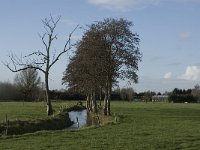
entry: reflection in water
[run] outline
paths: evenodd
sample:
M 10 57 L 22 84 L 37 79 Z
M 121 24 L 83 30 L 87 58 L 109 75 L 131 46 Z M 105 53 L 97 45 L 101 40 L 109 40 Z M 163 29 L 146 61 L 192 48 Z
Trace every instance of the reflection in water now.
M 69 116 L 70 120 L 74 122 L 74 124 L 69 128 L 79 128 L 83 127 L 87 125 L 87 110 L 84 110 L 80 111 L 73 111 L 69 112 Z
M 85 110 L 79 111 L 73 111 L 69 112 L 69 116 L 70 120 L 74 122 L 74 124 L 73 125 L 68 128 L 70 129 L 76 129 L 81 128 L 87 126 L 95 125 L 95 126 L 100 124 L 99 117 L 97 117 L 99 116 L 89 117 L 86 108 Z

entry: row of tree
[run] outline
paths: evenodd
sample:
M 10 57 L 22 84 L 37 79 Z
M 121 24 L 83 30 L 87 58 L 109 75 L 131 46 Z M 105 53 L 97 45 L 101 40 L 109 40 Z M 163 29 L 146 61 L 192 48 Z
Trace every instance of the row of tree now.
M 200 87 L 197 83 L 193 89 L 187 89 L 189 90 L 175 88 L 169 95 L 169 102 L 182 103 L 186 102 L 189 103 L 195 103 L 199 102 L 200 98 Z
M 100 91 L 100 96 L 103 92 L 104 98 L 104 105 L 103 109 L 104 115 L 110 115 L 110 106 L 112 87 L 117 84 L 117 79 L 123 79 L 127 78 L 136 83 L 138 81 L 138 77 L 136 73 L 138 69 L 138 63 L 141 59 L 141 54 L 139 50 L 139 38 L 138 34 L 132 32 L 131 27 L 133 26 L 132 22 L 128 21 L 124 19 L 116 19 L 111 18 L 102 20 L 88 26 L 82 38 L 76 45 L 77 49 L 68 66 L 65 71 L 63 79 L 63 83 L 67 84 L 67 86 L 87 95 L 87 102 L 86 106 L 88 111 L 97 112 L 96 94 Z
M 41 101 L 45 99 L 45 96 L 44 83 L 42 83 L 37 71 L 37 70 L 29 68 L 29 69 L 21 71 L 21 72 L 16 75 L 14 79 L 14 83 L 12 84 L 8 82 L 0 82 L 0 100 L 17 100 L 22 101 L 20 100 L 29 101 Z M 133 101 L 134 100 L 143 101 L 147 102 L 152 100 L 152 96 L 157 95 L 161 95 L 161 93 L 157 93 L 150 91 L 143 92 L 139 93 L 137 93 L 132 89 L 134 88 L 116 88 L 118 89 L 114 89 L 111 93 L 111 100 L 115 100 Z M 175 88 L 172 92 L 169 93 L 169 102 L 198 102 L 200 98 L 200 87 L 197 83 L 193 89 L 187 89 L 189 90 Z M 72 89 L 64 90 L 54 90 L 50 91 L 49 98 L 55 100 L 84 100 L 86 96 L 82 93 L 76 91 L 71 88 Z M 101 100 L 105 95 L 101 91 L 97 91 L 95 95 L 95 99 L 97 99 Z
M 45 91 L 43 83 L 41 81 L 39 84 L 35 84 L 34 88 L 27 82 L 22 83 L 14 80 L 15 81 L 14 83 L 6 82 L 0 82 L 0 100 L 3 101 L 14 101 L 44 101 L 45 99 Z M 64 100 L 62 101 L 69 100 L 85 100 L 86 96 L 83 94 L 77 92 L 70 89 L 66 90 L 62 89 L 63 90 L 50 90 L 49 98 L 52 100 Z M 111 94 L 111 98 L 112 100 L 116 100 L 131 101 L 136 98 L 141 98 L 136 96 L 141 94 L 136 94 L 132 88 L 118 88 L 114 90 L 113 90 Z M 104 94 L 100 95 L 99 91 L 96 94 L 96 99 L 101 100 L 100 96 L 104 97 Z M 26 77 L 22 76 L 21 75 L 20 80 L 26 81 Z M 19 75 L 22 73 L 18 74 L 17 75 L 17 79 L 19 79 Z M 33 81 L 29 82 L 32 83 Z

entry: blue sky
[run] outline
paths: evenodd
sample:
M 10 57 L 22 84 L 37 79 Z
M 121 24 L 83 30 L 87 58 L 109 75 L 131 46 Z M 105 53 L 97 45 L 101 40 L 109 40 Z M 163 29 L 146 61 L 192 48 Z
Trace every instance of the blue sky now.
M 44 33 L 44 29 L 41 20 L 51 15 L 56 16 L 61 15 L 61 19 L 56 30 L 58 34 L 58 39 L 53 47 L 53 50 L 59 51 L 64 43 L 67 36 L 78 23 L 81 26 L 109 17 L 120 18 L 122 17 L 131 21 L 134 23 L 133 31 L 138 33 L 141 40 L 140 45 L 140 49 L 143 54 L 142 62 L 139 65 L 139 83 L 131 85 L 137 92 L 150 90 L 159 92 L 169 91 L 176 87 L 179 88 L 193 88 L 195 84 L 200 83 L 200 21 L 199 17 L 200 11 L 200 0 L 16 0 L 0 0 L 0 16 L 1 20 L 0 29 L 0 60 L 4 61 L 8 60 L 7 54 L 11 51 L 19 55 L 25 55 L 36 50 L 43 50 L 43 46 L 37 33 Z M 57 89 L 64 88 L 61 84 L 62 75 L 68 62 L 68 56 L 66 53 L 62 58 L 52 69 L 50 75 L 50 89 Z M 13 78 L 17 74 L 10 72 L 1 62 L 0 67 L 1 72 L 0 77 L 0 81 L 8 81 L 13 82 Z M 73 36 L 74 41 L 78 39 L 82 36 L 82 30 L 76 30 Z M 123 87 L 131 86 L 122 81 L 120 84 Z

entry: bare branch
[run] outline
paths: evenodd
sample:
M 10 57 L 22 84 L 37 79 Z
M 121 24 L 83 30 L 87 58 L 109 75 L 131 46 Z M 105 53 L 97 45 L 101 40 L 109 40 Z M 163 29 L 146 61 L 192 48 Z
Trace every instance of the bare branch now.
M 17 69 L 16 66 L 16 63 L 14 68 L 12 68 L 10 67 L 9 63 L 5 62 L 2 62 L 4 65 L 5 66 L 11 71 L 13 72 L 17 72 L 31 68 L 29 69 L 35 69 L 39 70 L 44 73 L 47 72 L 41 68 L 36 66 L 28 65 L 24 64 L 24 67 Z
M 50 68 L 58 61 L 61 55 L 65 53 L 70 49 L 71 49 L 72 45 L 71 44 L 71 37 L 72 35 L 79 26 L 78 24 L 74 29 L 69 35 L 68 39 L 64 46 L 63 51 L 58 54 L 56 58 L 55 56 L 55 58 L 52 62 L 49 67 Z
M 24 57 L 24 58 L 29 57 L 33 55 L 46 57 L 46 55 L 40 51 L 39 50 L 36 52 L 34 52 L 25 56 Z
M 15 54 L 12 53 L 8 55 L 9 59 L 10 59 L 11 63 L 6 62 L 2 62 L 4 66 L 6 66 L 9 70 L 13 72 L 17 72 L 28 69 L 29 68 L 31 68 L 39 70 L 43 72 L 44 74 L 45 72 L 46 71 L 42 69 L 39 65 L 43 65 L 45 63 L 43 62 L 39 62 L 34 59 L 33 60 L 29 59 L 30 60 L 24 60 L 24 58 L 28 58 L 33 55 L 41 55 L 43 56 L 44 54 L 38 51 L 39 52 L 35 52 L 23 57 L 22 55 L 19 57 Z M 11 67 L 12 66 L 14 67 Z
M 44 39 L 45 39 L 47 33 L 45 33 L 41 36 L 42 35 L 38 34 L 41 39 L 43 44 L 44 44 L 46 51 L 48 47 Z

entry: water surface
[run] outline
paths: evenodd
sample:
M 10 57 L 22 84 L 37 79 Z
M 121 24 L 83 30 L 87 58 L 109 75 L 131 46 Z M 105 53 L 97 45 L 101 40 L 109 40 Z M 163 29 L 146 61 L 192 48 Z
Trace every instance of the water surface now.
M 69 127 L 73 129 L 74 129 L 78 128 L 76 129 L 81 128 L 83 128 L 81 127 L 87 126 L 87 110 L 85 109 L 86 110 L 77 111 L 73 111 L 69 112 L 69 116 L 70 120 L 74 122 L 75 123 L 71 126 Z

